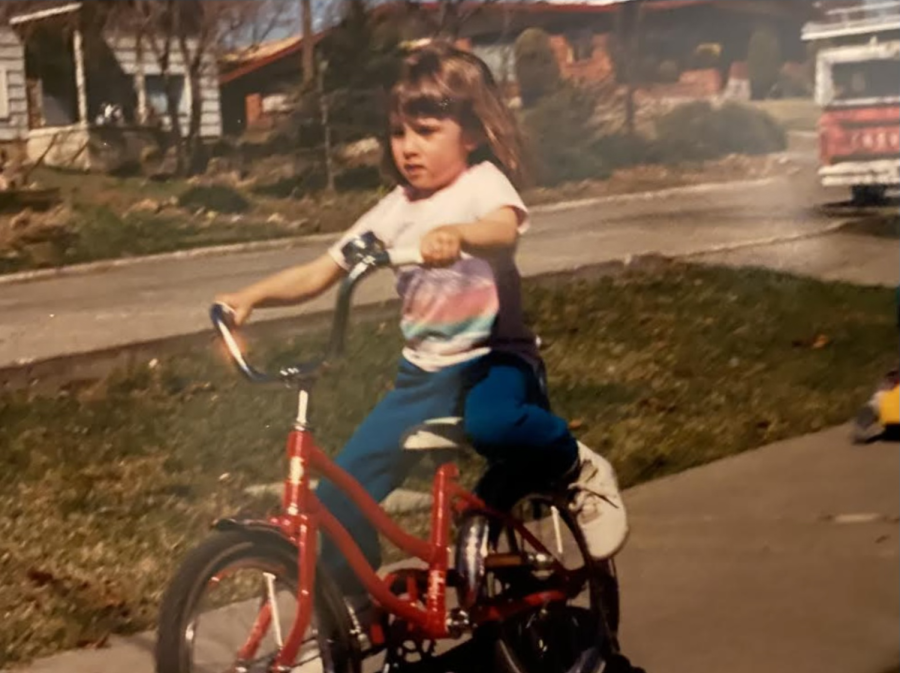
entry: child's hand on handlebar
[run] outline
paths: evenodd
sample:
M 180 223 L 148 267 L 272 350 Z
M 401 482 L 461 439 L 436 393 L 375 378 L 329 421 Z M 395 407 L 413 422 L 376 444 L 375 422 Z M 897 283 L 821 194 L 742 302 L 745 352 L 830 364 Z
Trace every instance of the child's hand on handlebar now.
M 215 296 L 215 303 L 223 304 L 232 309 L 233 313 L 234 324 L 239 327 L 248 320 L 254 307 L 252 302 L 247 299 L 240 293 L 224 294 Z
M 462 237 L 458 229 L 452 225 L 447 225 L 429 231 L 421 240 L 420 249 L 424 263 L 429 266 L 448 266 L 461 259 Z

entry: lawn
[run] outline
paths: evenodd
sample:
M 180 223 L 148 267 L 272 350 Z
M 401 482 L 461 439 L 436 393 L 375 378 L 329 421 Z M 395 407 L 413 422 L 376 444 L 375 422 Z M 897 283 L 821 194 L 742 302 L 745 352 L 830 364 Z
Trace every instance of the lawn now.
M 333 193 L 320 190 L 286 195 L 297 180 L 282 180 L 272 185 L 196 185 L 184 180 L 161 182 L 138 177 L 123 177 L 41 168 L 34 172 L 39 185 L 58 188 L 66 206 L 61 214 L 31 213 L 29 225 L 14 224 L 14 214 L 0 215 L 0 274 L 49 267 L 223 245 L 344 231 L 383 195 L 384 189 L 350 189 Z M 709 182 L 721 182 L 789 174 L 793 166 L 776 155 L 747 157 L 734 155 L 721 160 L 676 166 L 643 165 L 617 170 L 608 180 L 587 180 L 550 187 L 538 187 L 522 192 L 528 206 L 663 189 Z M 63 226 L 47 228 L 41 225 L 48 219 L 64 219 Z M 30 247 L 21 244 L 29 235 L 38 242 Z
M 52 395 L 24 391 L 0 396 L 0 612 L 5 618 L 0 637 L 0 667 L 64 649 L 101 643 L 111 633 L 132 633 L 153 627 L 159 597 L 181 556 L 202 536 L 213 519 L 245 509 L 264 510 L 272 501 L 246 496 L 246 486 L 275 482 L 282 474 L 282 443 L 292 417 L 294 398 L 282 389 L 262 390 L 238 379 L 211 337 L 209 346 L 117 373 L 104 380 L 74 384 Z M 657 270 L 591 279 L 526 282 L 526 309 L 545 342 L 554 409 L 570 420 L 579 438 L 612 459 L 626 487 L 785 438 L 821 429 L 847 420 L 867 397 L 884 369 L 896 365 L 897 334 L 892 290 L 823 283 L 769 272 L 672 264 Z M 347 359 L 328 373 L 317 388 L 313 412 L 319 440 L 329 449 L 338 448 L 380 394 L 388 389 L 400 341 L 393 323 L 359 323 L 350 341 Z M 324 343 L 324 335 L 307 335 L 288 343 L 251 342 L 256 360 L 306 358 Z M 469 483 L 477 475 L 478 463 L 471 459 L 462 466 Z

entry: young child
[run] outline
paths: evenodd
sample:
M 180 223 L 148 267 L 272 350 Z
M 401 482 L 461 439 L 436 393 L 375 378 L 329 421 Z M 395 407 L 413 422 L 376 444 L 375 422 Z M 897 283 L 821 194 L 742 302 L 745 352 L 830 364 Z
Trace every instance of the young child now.
M 336 458 L 336 463 L 357 479 L 377 501 L 384 499 L 407 476 L 411 457 L 401 449 L 401 437 L 413 426 L 434 418 L 463 415 L 468 440 L 512 484 L 545 487 L 556 482 L 574 489 L 573 506 L 594 555 L 607 558 L 621 547 L 627 535 L 625 513 L 610 464 L 573 439 L 566 422 L 549 411 L 535 336 L 525 326 L 521 302 L 520 276 L 513 259 L 518 236 L 528 228 L 527 210 L 510 181 L 523 177 L 521 144 L 513 116 L 505 104 L 486 65 L 475 56 L 447 45 L 433 44 L 413 50 L 390 94 L 389 137 L 384 163 L 399 185 L 352 227 L 326 254 L 307 264 L 279 273 L 239 292 L 216 298 L 234 308 L 237 324 L 244 322 L 254 308 L 298 303 L 322 293 L 348 272 L 340 249 L 352 238 L 370 230 L 390 248 L 418 247 L 426 265 L 397 271 L 397 288 L 402 301 L 401 325 L 405 343 L 394 388 L 380 401 Z M 368 560 L 377 568 L 380 560 L 378 536 L 354 505 L 329 483 L 319 486 L 318 497 L 352 533 Z M 322 558 L 349 594 L 361 590 L 338 551 L 325 539 Z

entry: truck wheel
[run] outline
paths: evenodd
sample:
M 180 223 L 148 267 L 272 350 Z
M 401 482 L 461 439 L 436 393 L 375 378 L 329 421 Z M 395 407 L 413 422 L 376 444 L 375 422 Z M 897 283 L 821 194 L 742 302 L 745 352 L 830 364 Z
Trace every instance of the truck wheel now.
M 855 206 L 869 206 L 880 205 L 884 202 L 886 193 L 886 187 L 882 185 L 858 185 L 852 187 L 852 201 Z

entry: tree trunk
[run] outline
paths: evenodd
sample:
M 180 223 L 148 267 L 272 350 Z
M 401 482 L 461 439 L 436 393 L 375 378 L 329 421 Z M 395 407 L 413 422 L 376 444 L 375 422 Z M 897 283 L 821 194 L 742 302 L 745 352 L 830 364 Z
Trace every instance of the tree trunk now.
M 632 136 L 636 133 L 636 115 L 635 94 L 637 86 L 637 70 L 636 66 L 640 53 L 640 29 L 642 9 L 640 0 L 625 3 L 622 7 L 624 14 L 624 43 L 626 78 L 625 118 L 627 133 Z
M 176 154 L 176 173 L 179 175 L 184 175 L 187 164 L 183 139 L 181 131 L 180 116 L 180 108 L 178 94 L 177 80 L 172 77 L 170 73 L 167 71 L 162 74 L 166 93 L 167 107 L 167 114 L 169 119 L 171 143 L 175 150 Z
M 335 179 L 332 159 L 331 132 L 329 113 L 329 105 L 326 91 L 324 85 L 324 77 L 325 69 L 324 67 L 319 70 L 318 85 L 318 93 L 320 108 L 320 118 L 323 129 L 324 141 L 324 158 L 327 186 L 327 190 L 331 192 L 335 191 Z
M 303 82 L 308 87 L 314 82 L 315 70 L 314 47 L 313 40 L 311 0 L 301 0 L 302 30 L 302 60 Z
M 192 65 L 188 72 L 191 96 L 190 123 L 186 140 L 187 154 L 187 168 L 192 174 L 203 170 L 202 144 L 201 130 L 203 101 L 202 82 L 202 68 Z

